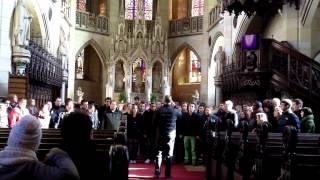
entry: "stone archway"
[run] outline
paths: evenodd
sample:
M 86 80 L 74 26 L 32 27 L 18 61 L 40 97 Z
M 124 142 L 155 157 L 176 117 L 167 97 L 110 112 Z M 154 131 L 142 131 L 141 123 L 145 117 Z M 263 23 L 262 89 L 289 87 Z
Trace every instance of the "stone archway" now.
M 224 53 L 224 46 L 225 46 L 224 42 L 224 38 L 221 34 L 215 39 L 214 44 L 211 53 L 210 66 L 209 64 L 208 71 L 208 104 L 217 106 L 220 102 L 222 99 L 222 95 L 221 88 L 219 82 L 221 82 L 221 77 L 219 80 L 219 75 L 221 74 L 222 70 L 221 62 L 219 61 L 223 60 L 220 58 L 225 58 L 225 55 L 222 57 Z
M 192 98 L 196 91 L 200 92 L 201 74 L 201 66 L 200 62 L 201 62 L 200 58 L 197 55 L 195 51 L 187 47 L 183 47 L 174 59 L 171 70 L 171 75 L 172 89 L 171 93 L 174 101 L 186 101 L 190 102 L 194 100 Z
M 80 88 L 83 93 L 82 99 L 93 100 L 97 103 L 102 103 L 103 97 L 103 82 L 102 84 L 103 66 L 102 61 L 98 53 L 92 45 L 89 44 L 81 50 L 78 54 L 76 58 L 75 65 L 75 82 L 74 87 L 75 101 L 79 101 L 80 97 L 79 96 Z

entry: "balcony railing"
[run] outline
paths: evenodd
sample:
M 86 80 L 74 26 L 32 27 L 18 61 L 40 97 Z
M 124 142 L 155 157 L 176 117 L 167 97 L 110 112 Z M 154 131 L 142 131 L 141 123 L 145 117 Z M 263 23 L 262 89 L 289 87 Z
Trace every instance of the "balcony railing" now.
M 96 15 L 89 13 L 91 12 L 80 11 L 76 11 L 76 29 L 82 30 L 90 32 L 97 33 L 105 35 L 108 35 L 109 33 L 109 22 L 108 17 L 104 16 L 99 16 L 101 15 L 95 16 Z
M 133 35 L 134 30 L 135 26 L 135 20 L 126 20 L 126 31 L 131 38 Z M 147 31 L 147 34 L 151 35 L 153 34 L 155 22 L 150 20 L 146 20 L 145 23 Z
M 180 19 L 171 20 L 169 23 L 169 37 L 183 36 L 187 35 L 200 34 L 203 32 L 203 16 L 196 16 L 194 17 L 187 17 Z
M 209 12 L 209 29 L 210 29 L 216 25 L 222 18 L 220 15 L 221 13 L 221 8 L 219 5 L 215 7 Z

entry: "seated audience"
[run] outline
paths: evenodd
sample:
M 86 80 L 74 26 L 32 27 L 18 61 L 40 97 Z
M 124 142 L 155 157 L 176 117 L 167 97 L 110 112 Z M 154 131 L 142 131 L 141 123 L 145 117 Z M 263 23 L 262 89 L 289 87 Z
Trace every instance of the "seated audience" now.
M 37 107 L 36 108 L 36 103 L 35 99 L 30 98 L 29 100 L 28 98 L 28 104 L 27 108 L 28 108 L 30 114 L 36 117 L 38 116 L 39 111 Z
M 89 101 L 88 106 L 88 108 L 87 112 L 92 122 L 92 128 L 96 130 L 97 129 L 98 129 L 99 122 L 98 115 L 98 111 L 96 110 L 95 103 L 94 101 Z
M 225 100 L 225 111 L 226 113 L 224 118 L 226 119 L 224 121 L 226 122 L 228 119 L 231 120 L 235 128 L 237 127 L 239 122 L 238 118 L 238 114 L 237 113 L 233 108 L 233 102 L 231 100 L 227 100 L 226 102 Z
M 40 121 L 42 128 L 49 128 L 50 118 L 51 118 L 49 109 L 48 104 L 43 104 L 42 107 L 39 112 L 38 118 Z
M 315 132 L 315 128 L 314 117 L 312 110 L 310 107 L 305 107 L 301 109 L 301 118 L 302 116 L 301 125 L 301 132 L 304 133 L 313 133 Z
M 99 119 L 100 123 L 100 129 L 108 129 L 115 130 L 119 128 L 120 122 L 122 117 L 122 113 L 117 109 L 117 105 L 116 101 L 111 101 L 110 108 L 109 106 L 109 111 L 103 111 L 102 119 Z
M 92 122 L 87 114 L 80 112 L 72 112 L 67 116 L 65 116 L 61 124 L 61 135 L 63 140 L 62 143 L 62 149 L 66 151 L 69 155 L 75 164 L 79 173 L 81 180 L 94 179 L 106 179 L 107 169 L 107 155 L 100 157 L 96 151 L 96 144 L 92 140 Z
M 65 103 L 65 107 L 64 112 L 60 112 L 59 116 L 58 117 L 58 121 L 55 125 L 55 128 L 60 128 L 61 126 L 62 121 L 63 121 L 65 116 L 67 116 L 72 112 L 74 112 L 74 103 L 72 99 L 71 98 L 67 98 Z
M 18 102 L 18 105 L 9 112 L 8 116 L 9 122 L 8 120 L 9 126 L 11 128 L 24 116 L 29 114 L 29 110 L 26 108 L 27 104 L 27 100 L 24 98 L 20 98 Z
M 302 120 L 301 113 L 301 111 L 303 107 L 303 101 L 301 99 L 297 98 L 298 99 L 294 99 L 292 102 L 292 110 L 298 117 L 300 121 Z
M 77 170 L 73 162 L 69 157 L 67 153 L 57 148 L 53 148 L 46 156 L 46 160 L 43 162 L 38 161 L 36 154 L 36 152 L 40 144 L 41 139 L 42 135 L 41 126 L 40 122 L 35 117 L 30 115 L 26 115 L 14 126 L 10 132 L 6 147 L 0 153 L 0 179 L 3 180 L 29 179 L 48 180 L 60 180 L 64 179 L 66 180 L 79 179 L 79 175 Z
M 296 127 L 299 132 L 300 128 L 300 122 L 298 117 L 293 113 L 291 109 L 292 107 L 292 101 L 289 99 L 283 99 L 280 106 L 283 112 L 281 116 L 280 117 L 279 121 L 278 132 L 283 132 L 285 126 L 290 125 Z
M 279 121 L 282 114 L 282 109 L 280 107 L 276 107 L 274 110 L 273 114 L 274 120 L 273 124 L 272 125 L 273 132 L 276 132 L 279 125 Z
M 49 125 L 49 128 L 56 128 L 58 125 L 59 117 L 60 113 L 64 112 L 65 107 L 62 104 L 62 99 L 59 97 L 57 97 L 51 110 L 50 111 L 51 117 Z

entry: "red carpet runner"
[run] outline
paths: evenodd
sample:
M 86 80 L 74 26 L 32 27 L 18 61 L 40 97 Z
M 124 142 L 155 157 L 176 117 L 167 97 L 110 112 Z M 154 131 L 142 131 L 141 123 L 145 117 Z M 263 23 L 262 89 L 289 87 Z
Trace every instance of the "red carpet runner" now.
M 201 180 L 205 179 L 205 172 L 204 167 L 198 167 L 200 166 L 195 167 L 191 166 L 186 167 L 182 164 L 174 164 L 172 170 L 172 175 L 170 179 L 173 180 Z M 130 164 L 129 167 L 129 178 L 130 180 L 141 179 L 156 179 L 154 175 L 154 169 L 155 167 L 153 163 L 147 164 L 143 164 L 142 162 L 140 163 L 134 164 Z M 162 166 L 162 169 L 161 174 L 159 179 L 165 179 L 164 170 L 164 166 Z

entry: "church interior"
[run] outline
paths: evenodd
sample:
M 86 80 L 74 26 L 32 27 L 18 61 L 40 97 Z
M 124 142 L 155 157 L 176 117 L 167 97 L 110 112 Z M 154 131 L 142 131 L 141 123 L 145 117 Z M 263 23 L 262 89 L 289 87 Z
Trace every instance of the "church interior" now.
M 286 133 L 272 132 L 269 137 L 264 136 L 265 128 L 259 132 L 258 127 L 246 134 L 245 125 L 232 134 L 232 128 L 225 128 L 218 137 L 214 135 L 212 142 L 214 147 L 220 147 L 219 142 L 225 143 L 225 148 L 209 148 L 210 153 L 202 150 L 203 158 L 208 160 L 200 166 L 191 167 L 178 164 L 172 172 L 173 179 L 194 179 L 277 179 L 299 179 L 304 176 L 287 167 L 298 168 L 311 172 L 310 179 L 320 175 L 320 119 L 320 0 L 0 0 L 0 109 L 4 112 L 6 101 L 12 97 L 32 99 L 39 110 L 49 102 L 54 105 L 58 98 L 67 109 L 70 99 L 82 109 L 83 102 L 93 102 L 97 107 L 102 106 L 110 100 L 118 105 L 120 109 L 136 104 L 137 98 L 145 106 L 143 112 L 151 108 L 153 104 L 161 103 L 167 94 L 183 112 L 183 103 L 210 108 L 212 112 L 219 113 L 220 104 L 227 105 L 230 100 L 238 114 L 240 125 L 241 113 L 245 111 L 245 105 L 255 106 L 258 100 L 265 114 L 269 115 L 265 108 L 272 99 L 276 98 L 289 105 L 299 105 L 297 98 L 303 101 L 303 107 L 310 107 L 315 126 L 312 134 L 299 132 L 295 137 L 292 130 Z M 138 163 L 134 166 L 132 159 L 127 167 L 130 179 L 152 179 L 154 168 Z M 0 151 L 5 145 L 11 125 L 2 126 L 0 122 Z M 114 138 L 112 133 L 118 132 L 122 128 L 115 127 L 105 136 Z M 151 169 L 151 175 L 140 174 L 139 169 Z M 45 137 L 58 132 L 49 129 L 43 131 Z M 255 145 L 259 144 L 260 152 L 251 147 L 253 138 Z M 93 137 L 103 137 L 96 128 Z M 298 143 L 291 142 L 294 137 L 299 139 Z M 303 118 L 298 114 L 302 128 Z M 237 160 L 240 150 L 243 156 Z M 116 126 L 127 119 L 122 118 Z M 272 159 L 276 165 L 270 166 Z M 252 163 L 256 163 L 254 172 Z M 283 99 L 291 99 L 290 103 Z M 291 177 L 294 173 L 296 178 Z M 280 143 L 282 150 L 280 154 Z M 294 148 L 289 145 L 294 144 Z

